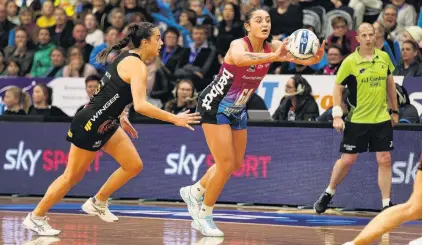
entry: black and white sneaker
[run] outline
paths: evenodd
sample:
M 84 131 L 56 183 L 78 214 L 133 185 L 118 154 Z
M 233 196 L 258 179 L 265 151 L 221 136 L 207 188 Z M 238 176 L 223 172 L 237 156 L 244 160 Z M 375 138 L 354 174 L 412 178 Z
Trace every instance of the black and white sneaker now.
M 325 212 L 328 207 L 329 204 L 333 197 L 332 195 L 326 192 L 324 192 L 320 197 L 314 204 L 314 209 L 317 214 L 320 214 Z

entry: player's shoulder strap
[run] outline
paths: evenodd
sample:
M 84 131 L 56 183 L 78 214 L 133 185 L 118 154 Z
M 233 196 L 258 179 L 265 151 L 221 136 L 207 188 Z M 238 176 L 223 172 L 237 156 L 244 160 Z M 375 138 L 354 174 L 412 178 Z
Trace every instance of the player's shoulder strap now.
M 242 38 L 243 41 L 247 43 L 249 50 L 249 52 L 254 52 L 253 49 L 252 45 L 248 37 L 249 36 L 246 36 Z M 265 41 L 263 45 L 264 49 L 265 54 L 266 53 L 270 53 L 271 51 L 271 49 L 267 41 Z
M 124 58 L 131 56 L 135 57 L 141 60 L 141 58 L 138 54 L 127 51 L 125 51 L 116 57 L 116 58 L 114 62 L 116 65 L 121 62 Z

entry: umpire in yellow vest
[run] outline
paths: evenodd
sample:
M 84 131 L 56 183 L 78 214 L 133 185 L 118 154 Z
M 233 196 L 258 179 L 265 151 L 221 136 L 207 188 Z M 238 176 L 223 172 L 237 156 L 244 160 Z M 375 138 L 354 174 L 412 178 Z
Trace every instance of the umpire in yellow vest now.
M 393 151 L 393 128 L 398 122 L 398 108 L 395 83 L 392 75 L 394 67 L 388 54 L 375 47 L 375 31 L 372 25 L 368 23 L 363 23 L 358 27 L 357 38 L 360 45 L 356 50 L 344 60 L 338 71 L 334 90 L 333 127 L 339 132 L 343 131 L 343 138 L 340 146 L 341 158 L 336 161 L 328 187 L 315 203 L 314 208 L 317 213 L 325 212 L 335 193 L 335 189 L 342 181 L 358 158 L 358 154 L 362 152 L 376 152 L 376 159 L 378 163 L 378 184 L 381 191 L 383 209 L 393 206 L 390 200 L 392 176 L 390 151 Z M 341 107 L 342 91 L 345 85 L 349 91 L 348 102 L 351 108 L 345 122 L 342 118 L 343 114 Z

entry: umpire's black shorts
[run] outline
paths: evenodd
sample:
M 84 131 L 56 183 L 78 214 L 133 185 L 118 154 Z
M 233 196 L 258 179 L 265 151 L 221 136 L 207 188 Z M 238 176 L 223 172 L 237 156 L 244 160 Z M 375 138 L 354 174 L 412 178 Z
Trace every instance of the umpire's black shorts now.
M 340 152 L 350 154 L 366 152 L 378 152 L 391 151 L 394 149 L 393 144 L 393 128 L 390 120 L 381 123 L 373 124 L 369 124 L 353 123 L 346 121 L 345 124 L 345 128 L 343 138 L 340 147 Z

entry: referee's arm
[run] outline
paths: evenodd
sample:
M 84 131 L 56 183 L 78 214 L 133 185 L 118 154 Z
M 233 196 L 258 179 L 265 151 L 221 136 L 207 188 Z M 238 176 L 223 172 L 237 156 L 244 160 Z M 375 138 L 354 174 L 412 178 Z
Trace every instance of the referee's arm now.
M 333 94 L 333 109 L 337 106 L 341 107 L 342 99 L 342 93 L 345 86 L 349 83 L 350 79 L 354 79 L 349 68 L 351 66 L 349 65 L 350 59 L 346 58 L 342 63 L 338 71 L 336 76 L 334 89 Z
M 388 106 L 393 110 L 399 111 L 398 110 L 397 95 L 396 91 L 396 87 L 395 82 L 392 75 L 389 75 L 387 78 L 387 86 L 388 102 Z

